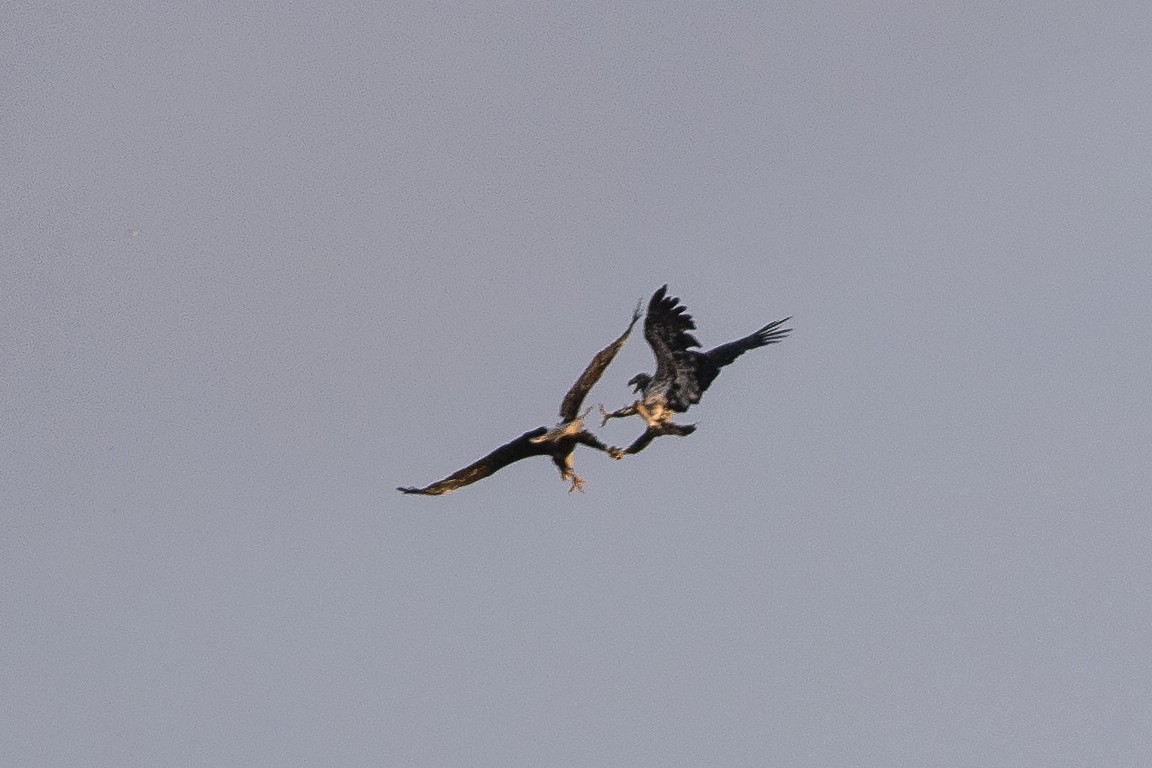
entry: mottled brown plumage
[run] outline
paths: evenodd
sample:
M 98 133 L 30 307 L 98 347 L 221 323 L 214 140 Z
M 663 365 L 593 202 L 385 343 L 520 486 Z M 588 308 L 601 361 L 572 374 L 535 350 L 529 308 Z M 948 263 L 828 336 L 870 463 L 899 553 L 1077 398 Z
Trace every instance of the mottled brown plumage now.
M 671 421 L 673 413 L 682 413 L 698 402 L 724 366 L 730 364 L 747 351 L 783 340 L 792 329 L 780 328 L 789 318 L 775 321 L 744 337 L 704 352 L 692 348 L 702 346 L 691 332 L 696 329 L 695 321 L 676 297 L 668 297 L 666 285 L 658 289 L 650 299 L 644 325 L 645 336 L 656 358 L 656 371 L 654 375 L 640 373 L 628 382 L 641 397 L 631 405 L 610 413 L 601 406 L 602 425 L 612 418 L 640 415 L 646 422 L 647 430 L 624 451 L 629 454 L 639 453 L 659 435 L 687 435 L 695 431 L 695 425 L 680 425 Z

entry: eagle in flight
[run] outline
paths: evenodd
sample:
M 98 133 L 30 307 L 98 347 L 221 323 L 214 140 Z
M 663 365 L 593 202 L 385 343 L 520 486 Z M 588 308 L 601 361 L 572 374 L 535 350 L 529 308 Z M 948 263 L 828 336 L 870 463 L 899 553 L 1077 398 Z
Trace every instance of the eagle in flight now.
M 677 297 L 667 297 L 667 284 L 656 291 L 650 300 L 644 324 L 644 335 L 656 358 L 656 370 L 654 375 L 639 373 L 628 382 L 640 396 L 633 404 L 610 413 L 601 405 L 602 427 L 609 419 L 639 414 L 647 424 L 647 430 L 624 451 L 628 454 L 639 453 L 659 435 L 687 435 L 695 431 L 695 425 L 682 425 L 672 422 L 673 414 L 686 412 L 690 406 L 697 403 L 723 367 L 733 362 L 746 351 L 781 341 L 792 329 L 779 327 L 792 318 L 775 321 L 744 337 L 704 352 L 692 348 L 702 346 L 690 332 L 696 329 L 695 321 Z
M 607 453 L 615 459 L 620 459 L 624 454 L 623 450 L 607 446 L 584 428 L 583 419 L 589 411 L 580 412 L 580 408 L 587 394 L 598 381 L 607 367 L 622 347 L 640 316 L 640 306 L 638 305 L 626 330 L 611 344 L 598 352 L 565 396 L 560 407 L 560 422 L 554 428 L 538 427 L 499 447 L 484 457 L 441 480 L 423 488 L 399 487 L 399 491 L 408 494 L 441 495 L 478 481 L 517 461 L 534 456 L 548 455 L 560 471 L 562 480 L 572 482 L 569 491 L 583 491 L 584 480 L 575 474 L 572 466 L 576 444 L 582 444 Z

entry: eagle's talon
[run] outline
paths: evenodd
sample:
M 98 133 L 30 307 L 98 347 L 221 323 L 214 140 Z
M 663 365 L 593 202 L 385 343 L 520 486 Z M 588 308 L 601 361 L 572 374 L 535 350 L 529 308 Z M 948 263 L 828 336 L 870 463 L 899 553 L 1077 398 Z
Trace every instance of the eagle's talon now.
M 574 474 L 571 477 L 571 486 L 568 493 L 571 493 L 577 491 L 584 493 L 583 486 L 585 485 L 585 481 Z
M 695 321 L 677 297 L 667 295 L 667 285 L 662 285 L 650 298 L 644 325 L 645 336 L 656 359 L 656 373 L 638 373 L 627 382 L 638 396 L 632 404 L 609 413 L 601 405 L 602 427 L 609 419 L 638 415 L 645 421 L 646 431 L 624 452 L 630 455 L 638 454 L 659 435 L 690 435 L 696 430 L 696 424 L 680 425 L 670 421 L 675 413 L 682 413 L 698 402 L 722 368 L 732 363 L 745 352 L 778 342 L 787 337 L 791 329 L 782 327 L 791 317 L 775 321 L 746 336 L 706 351 L 697 351 L 691 348 L 701 346 L 690 332 L 696 329 Z
M 621 460 L 626 454 L 626 450 L 622 448 L 616 447 L 610 447 L 607 452 L 614 460 Z
M 600 426 L 603 427 L 606 425 L 612 416 L 605 408 L 602 403 L 599 405 L 599 409 L 602 416 L 602 421 Z

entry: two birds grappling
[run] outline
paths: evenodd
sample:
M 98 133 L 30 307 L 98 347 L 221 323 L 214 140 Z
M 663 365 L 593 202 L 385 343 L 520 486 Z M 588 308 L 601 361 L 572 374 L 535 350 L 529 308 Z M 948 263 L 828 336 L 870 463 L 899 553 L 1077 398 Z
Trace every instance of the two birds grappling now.
M 399 487 L 406 494 L 440 495 L 475 482 L 519 460 L 535 456 L 548 455 L 561 473 L 562 480 L 571 482 L 570 491 L 581 490 L 585 482 L 573 471 L 573 456 L 578 443 L 607 453 L 615 459 L 642 451 L 659 435 L 685 436 L 695 431 L 695 425 L 683 425 L 673 422 L 674 413 L 683 413 L 697 403 L 722 369 L 747 351 L 783 340 L 792 329 L 779 327 L 791 318 L 775 321 L 744 337 L 706 351 L 699 351 L 700 343 L 691 333 L 697 326 L 677 297 L 667 296 L 667 284 L 658 289 L 649 300 L 643 331 L 657 361 L 654 374 L 639 373 L 628 382 L 639 396 L 632 404 L 609 413 L 601 405 L 602 427 L 609 419 L 638 415 L 645 421 L 646 429 L 626 450 L 606 445 L 584 427 L 583 419 L 591 409 L 579 412 L 585 397 L 623 346 L 640 315 L 638 307 L 625 331 L 610 345 L 600 350 L 565 396 L 560 407 L 560 421 L 554 428 L 539 427 L 523 434 L 470 465 L 427 487 Z

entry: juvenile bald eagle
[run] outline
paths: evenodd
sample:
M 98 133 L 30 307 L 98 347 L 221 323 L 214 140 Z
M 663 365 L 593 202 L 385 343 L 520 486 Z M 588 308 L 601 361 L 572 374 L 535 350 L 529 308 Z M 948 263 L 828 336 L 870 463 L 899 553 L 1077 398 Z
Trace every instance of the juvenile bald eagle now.
M 698 402 L 723 367 L 733 362 L 746 351 L 781 341 L 792 329 L 780 328 L 790 317 L 769 324 L 747 336 L 704 352 L 691 349 L 702 345 L 690 332 L 696 329 L 695 321 L 676 297 L 668 297 L 666 285 L 658 289 L 650 299 L 644 325 L 645 337 L 656 358 L 656 370 L 654 375 L 639 373 L 628 382 L 641 397 L 631 405 L 610 413 L 601 406 L 602 427 L 609 419 L 639 414 L 647 424 L 647 430 L 626 449 L 625 453 L 634 454 L 642 450 L 656 437 L 662 435 L 687 435 L 695 431 L 695 425 L 680 425 L 671 421 L 673 413 L 682 413 Z
M 560 471 L 562 480 L 572 482 L 569 491 L 583 491 L 584 480 L 573 472 L 573 457 L 577 443 L 608 453 L 617 460 L 625 453 L 620 449 L 607 446 L 584 428 L 583 419 L 590 409 L 578 413 L 583 400 L 624 344 L 640 315 L 639 304 L 626 330 L 611 344 L 597 354 L 565 396 L 560 407 L 560 422 L 553 428 L 540 427 L 525 433 L 468 466 L 425 488 L 401 487 L 396 489 L 407 494 L 439 495 L 450 492 L 489 476 L 512 463 L 533 456 L 549 456 Z

